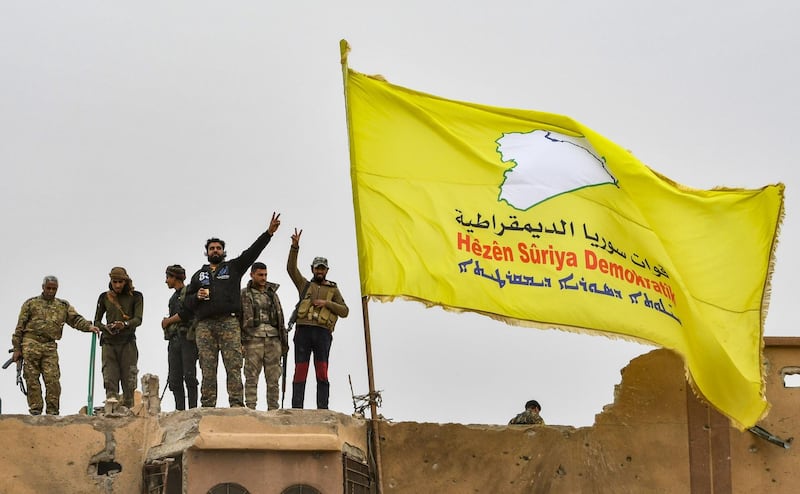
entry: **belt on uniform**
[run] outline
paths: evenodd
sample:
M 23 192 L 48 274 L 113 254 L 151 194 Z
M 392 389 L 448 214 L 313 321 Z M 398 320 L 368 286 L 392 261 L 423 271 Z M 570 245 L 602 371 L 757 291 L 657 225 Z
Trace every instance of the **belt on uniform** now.
M 237 314 L 235 313 L 223 313 L 221 314 L 216 314 L 206 317 L 206 319 L 221 319 L 231 317 L 237 318 Z
M 251 341 L 259 340 L 262 341 L 269 338 L 277 338 L 281 335 L 270 335 L 268 334 L 260 336 L 254 335 L 245 335 L 243 334 L 242 338 L 242 342 L 245 343 Z
M 27 332 L 23 334 L 23 338 L 29 338 L 34 340 L 40 343 L 48 343 L 56 341 L 52 338 L 44 335 Z
M 252 336 L 248 335 L 247 337 L 242 337 L 241 341 L 242 341 L 243 344 L 263 344 L 267 337 L 265 336 Z

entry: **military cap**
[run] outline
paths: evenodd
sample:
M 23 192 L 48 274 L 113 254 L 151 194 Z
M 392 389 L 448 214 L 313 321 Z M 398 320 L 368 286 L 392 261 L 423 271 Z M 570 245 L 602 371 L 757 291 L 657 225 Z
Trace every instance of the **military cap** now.
M 327 258 L 323 257 L 315 257 L 312 263 L 311 268 L 315 268 L 319 266 L 324 266 L 325 268 L 329 268 Z

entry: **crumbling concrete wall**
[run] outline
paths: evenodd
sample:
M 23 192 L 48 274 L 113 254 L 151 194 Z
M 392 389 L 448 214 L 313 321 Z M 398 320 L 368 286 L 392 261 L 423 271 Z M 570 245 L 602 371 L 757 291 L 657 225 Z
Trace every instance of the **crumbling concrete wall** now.
M 596 417 L 597 424 L 590 429 L 559 426 L 494 426 L 408 423 L 380 424 L 383 488 L 388 493 L 446 492 L 451 493 L 594 493 L 689 492 L 689 468 L 686 426 L 686 394 L 681 361 L 672 352 L 658 351 L 635 360 L 624 370 L 622 385 L 616 388 L 617 401 Z
M 142 489 L 142 469 L 145 448 L 161 440 L 157 422 L 153 418 L 121 417 L 111 418 L 76 415 L 66 417 L 5 415 L 0 420 L 0 433 L 4 447 L 0 448 L 0 482 L 2 491 L 16 494 L 53 493 L 87 494 L 102 493 L 139 494 Z
M 596 416 L 594 427 L 475 425 L 377 422 L 383 493 L 630 493 L 794 493 L 800 480 L 800 455 L 795 448 L 784 449 L 731 427 L 717 412 L 700 403 L 686 385 L 682 360 L 670 350 L 655 350 L 632 361 L 622 372 L 622 383 L 615 388 L 615 401 Z M 0 487 L 2 492 L 35 493 L 45 492 L 139 494 L 142 490 L 142 472 L 146 461 L 172 457 L 183 459 L 185 488 L 191 485 L 192 472 L 203 471 L 196 489 L 206 489 L 214 480 L 235 481 L 233 469 L 215 472 L 212 458 L 217 450 L 239 460 L 243 451 L 253 463 L 279 476 L 298 451 L 345 451 L 357 457 L 368 449 L 366 420 L 328 411 L 297 411 L 259 412 L 243 409 L 195 409 L 154 416 L 89 417 L 81 415 L 65 417 L 0 416 Z M 800 388 L 784 387 L 785 373 L 800 373 L 800 338 L 770 341 L 765 349 L 766 394 L 773 408 L 761 425 L 783 439 L 796 434 L 800 425 Z M 265 490 L 265 478 L 241 473 Z
M 235 481 L 264 488 L 266 479 L 272 484 L 283 485 L 287 479 L 295 483 L 306 480 L 328 488 L 342 485 L 342 452 L 361 461 L 366 459 L 367 420 L 324 410 L 283 410 L 275 412 L 258 412 L 247 409 L 224 409 L 202 408 L 153 416 L 142 413 L 106 416 L 75 415 L 64 417 L 42 416 L 0 415 L 0 434 L 6 447 L 0 449 L 0 493 L 139 494 L 143 491 L 143 473 L 146 462 L 168 458 L 182 458 L 187 492 L 207 492 L 209 487 L 222 482 Z M 299 468 L 301 456 L 305 469 L 319 463 L 320 468 L 310 472 Z
M 384 493 L 448 492 L 457 493 L 660 493 L 714 492 L 719 493 L 795 493 L 800 482 L 800 454 L 794 449 L 783 449 L 753 435 L 734 428 L 715 411 L 702 404 L 687 387 L 682 360 L 671 351 L 660 349 L 634 359 L 622 372 L 622 383 L 615 388 L 615 402 L 598 415 L 593 427 L 579 428 L 552 426 L 495 426 L 405 423 L 379 424 Z M 760 425 L 783 439 L 796 434 L 800 425 L 800 388 L 784 389 L 781 371 L 794 366 L 800 373 L 800 349 L 797 339 L 790 339 L 788 346 L 780 347 L 775 342 L 765 350 L 767 395 L 772 407 L 771 413 Z M 689 418 L 693 412 L 697 433 L 689 434 Z M 697 418 L 698 406 L 708 416 Z
M 748 493 L 784 492 L 789 493 L 800 492 L 800 441 L 795 442 L 790 449 L 782 449 L 748 433 L 738 433 L 734 431 L 731 435 L 731 445 L 732 481 L 735 492 Z M 783 439 L 792 437 L 800 440 L 800 387 L 785 387 L 784 382 L 784 375 L 800 374 L 800 338 L 772 337 L 766 339 L 765 358 L 765 383 L 771 408 L 768 415 L 760 424 L 771 433 Z

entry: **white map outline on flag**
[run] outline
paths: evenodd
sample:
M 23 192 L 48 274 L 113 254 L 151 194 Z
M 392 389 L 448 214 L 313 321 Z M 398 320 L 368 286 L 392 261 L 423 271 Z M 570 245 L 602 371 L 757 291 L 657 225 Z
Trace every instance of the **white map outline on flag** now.
M 504 133 L 497 141 L 497 150 L 503 163 L 513 162 L 514 166 L 505 172 L 498 200 L 505 201 L 514 208 L 523 211 L 554 197 L 588 187 L 607 184 L 617 185 L 618 181 L 605 166 L 605 161 L 599 157 L 591 145 L 585 138 L 567 136 L 556 132 L 538 129 L 527 133 Z

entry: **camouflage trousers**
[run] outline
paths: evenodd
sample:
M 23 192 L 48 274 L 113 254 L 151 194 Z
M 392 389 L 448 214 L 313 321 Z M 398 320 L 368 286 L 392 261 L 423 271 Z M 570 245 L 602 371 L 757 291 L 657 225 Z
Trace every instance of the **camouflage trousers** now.
M 105 343 L 101 346 L 102 352 L 102 370 L 106 399 L 119 399 L 120 384 L 123 394 L 122 405 L 129 408 L 133 407 L 134 401 L 134 393 L 137 386 L 138 370 L 137 366 L 138 360 L 138 350 L 135 339 L 121 344 L 111 344 Z
M 60 382 L 60 370 L 57 349 L 57 343 L 54 341 L 43 343 L 31 338 L 24 338 L 22 344 L 23 360 L 23 376 L 28 390 L 27 399 L 30 414 L 41 415 L 44 406 L 40 381 L 41 375 L 46 391 L 46 413 L 52 415 L 59 415 L 61 387 Z
M 202 375 L 201 390 L 201 407 L 215 407 L 217 402 L 217 372 L 220 353 L 227 376 L 226 381 L 230 407 L 243 407 L 243 388 L 241 374 L 243 357 L 242 352 L 241 333 L 238 321 L 235 316 L 229 316 L 213 317 L 198 321 L 196 331 L 196 342 L 198 349 L 199 362 Z
M 281 342 L 279 336 L 273 337 L 256 337 L 243 341 L 244 351 L 245 399 L 246 406 L 252 409 L 256 408 L 259 378 L 260 374 L 263 368 L 266 382 L 266 393 L 268 410 L 279 409 L 279 380 L 281 376 Z

